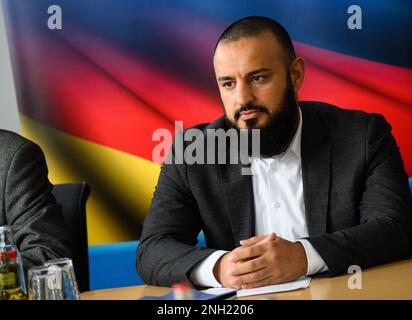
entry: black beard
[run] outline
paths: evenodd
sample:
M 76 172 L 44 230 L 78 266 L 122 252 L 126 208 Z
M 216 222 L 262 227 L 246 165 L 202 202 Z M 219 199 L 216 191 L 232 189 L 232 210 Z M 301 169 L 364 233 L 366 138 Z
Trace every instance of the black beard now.
M 281 103 L 277 112 L 271 115 L 268 122 L 264 127 L 260 128 L 260 157 L 265 158 L 269 158 L 279 154 L 285 151 L 291 142 L 296 131 L 299 118 L 298 105 L 296 98 L 295 100 L 294 92 L 290 77 L 287 79 L 287 86 Z M 252 132 L 251 130 L 258 120 L 255 119 L 251 119 L 246 122 L 248 133 L 248 156 L 257 156 L 252 154 Z M 241 112 L 251 109 L 257 109 L 270 114 L 266 106 L 250 105 L 240 107 L 235 114 L 235 120 Z M 235 124 L 235 123 L 228 119 L 226 114 L 226 121 L 228 129 L 233 128 L 239 131 L 240 130 Z

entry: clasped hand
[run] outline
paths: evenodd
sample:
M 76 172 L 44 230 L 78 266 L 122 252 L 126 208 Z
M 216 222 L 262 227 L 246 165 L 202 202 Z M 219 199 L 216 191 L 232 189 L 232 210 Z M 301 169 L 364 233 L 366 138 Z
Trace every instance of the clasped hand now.
M 286 282 L 293 281 L 306 274 L 307 266 L 307 261 L 305 251 L 301 242 L 291 242 L 276 236 L 277 234 L 273 233 L 267 236 L 257 236 L 244 240 L 240 241 L 241 246 L 222 256 L 215 265 L 213 271 L 216 278 L 224 287 L 240 289 L 246 289 Z

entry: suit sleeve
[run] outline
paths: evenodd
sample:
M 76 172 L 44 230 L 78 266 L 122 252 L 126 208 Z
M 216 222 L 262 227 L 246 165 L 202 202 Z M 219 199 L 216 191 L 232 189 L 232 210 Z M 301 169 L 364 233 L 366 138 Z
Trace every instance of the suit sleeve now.
M 359 265 L 362 269 L 393 261 L 408 258 L 412 252 L 411 244 L 412 240 L 412 208 L 407 179 L 399 149 L 391 132 L 391 127 L 381 115 L 372 115 L 369 121 L 367 129 L 365 150 L 366 150 L 364 186 L 359 207 L 360 224 L 356 226 L 328 234 L 311 237 L 307 238 L 324 260 L 328 267 L 331 276 L 347 273 L 348 267 L 352 265 Z
M 166 164 L 162 167 L 149 211 L 144 222 L 139 247 L 137 251 L 137 270 L 145 283 L 152 285 L 169 286 L 176 282 L 187 281 L 191 282 L 190 273 L 193 267 L 216 250 L 196 247 L 198 234 L 202 228 L 200 216 L 196 201 L 191 193 L 187 177 L 187 166 L 183 164 Z
M 5 211 L 7 224 L 11 225 L 14 232 L 15 241 L 21 253 L 25 271 L 34 266 L 40 265 L 47 260 L 71 256 L 68 239 L 66 233 L 64 220 L 60 206 L 56 202 L 51 192 L 52 186 L 47 177 L 48 172 L 44 156 L 40 148 L 31 142 L 25 142 L 16 152 L 13 157 L 7 174 L 4 199 L 5 199 Z

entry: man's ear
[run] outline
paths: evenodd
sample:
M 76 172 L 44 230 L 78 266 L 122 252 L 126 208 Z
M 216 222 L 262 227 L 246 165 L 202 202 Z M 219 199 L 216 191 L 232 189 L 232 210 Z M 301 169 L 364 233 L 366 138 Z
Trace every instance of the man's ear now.
M 290 72 L 292 83 L 295 93 L 299 90 L 303 82 L 305 70 L 305 66 L 304 61 L 301 57 L 297 57 L 292 63 L 290 67 Z

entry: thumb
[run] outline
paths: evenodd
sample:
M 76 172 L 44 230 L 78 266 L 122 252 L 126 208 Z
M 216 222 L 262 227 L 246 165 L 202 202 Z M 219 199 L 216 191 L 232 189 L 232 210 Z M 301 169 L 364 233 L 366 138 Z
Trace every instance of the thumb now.
M 267 236 L 255 236 L 248 239 L 242 240 L 240 242 L 241 246 L 250 246 L 255 244 L 263 240 Z
M 266 236 L 255 236 L 248 239 L 242 240 L 240 242 L 241 246 L 249 246 L 265 241 L 271 241 L 276 240 L 277 236 L 276 233 L 272 232 L 272 233 Z
M 262 241 L 262 242 L 273 241 L 277 239 L 277 237 L 276 233 L 272 232 L 272 233 L 265 237 Z

